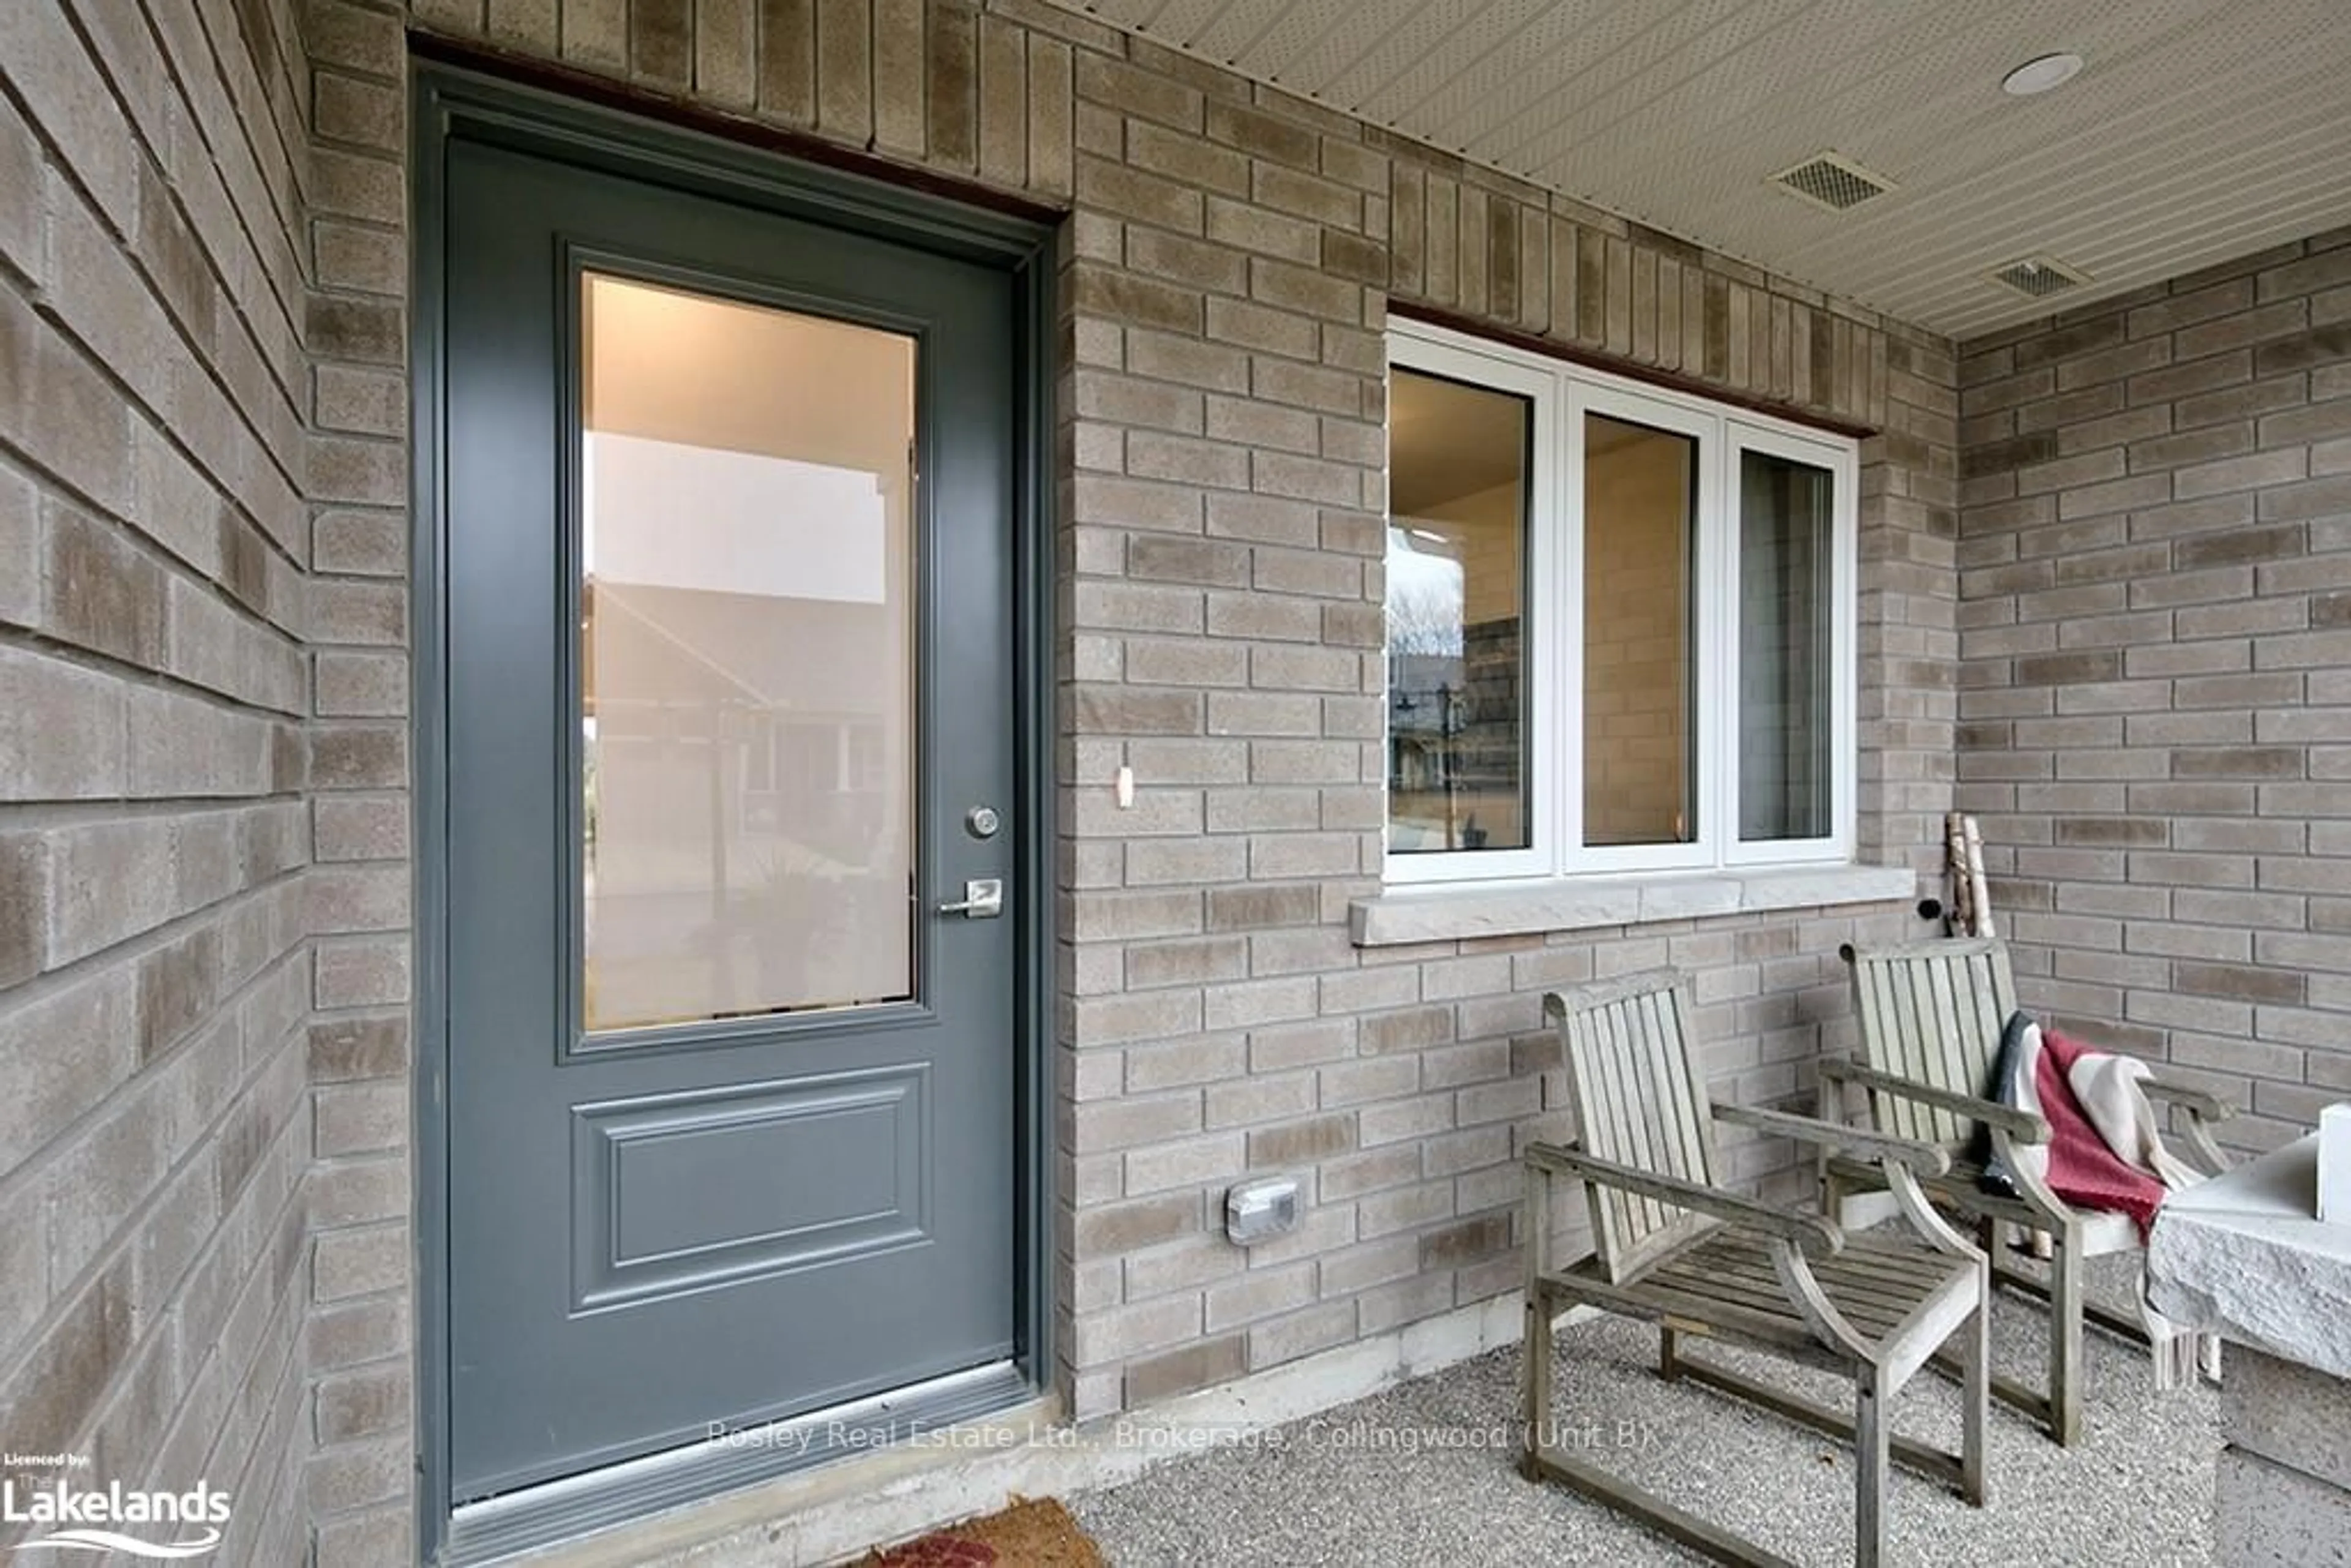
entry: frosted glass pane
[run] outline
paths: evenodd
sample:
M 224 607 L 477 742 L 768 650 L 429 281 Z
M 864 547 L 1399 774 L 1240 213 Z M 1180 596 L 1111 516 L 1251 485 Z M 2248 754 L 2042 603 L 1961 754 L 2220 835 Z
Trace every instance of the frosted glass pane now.
M 581 466 L 585 991 L 588 1027 L 604 1030 L 883 1002 L 913 994 L 912 876 L 914 861 L 912 482 L 915 344 L 898 334 L 591 274 L 585 281 Z

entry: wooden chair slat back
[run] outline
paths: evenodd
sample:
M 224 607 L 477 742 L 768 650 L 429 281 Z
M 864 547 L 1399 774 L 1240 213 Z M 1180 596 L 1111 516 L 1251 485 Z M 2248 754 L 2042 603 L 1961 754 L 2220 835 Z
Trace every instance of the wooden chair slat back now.
M 1590 1155 L 1646 1171 L 1712 1186 L 1716 1166 L 1710 1104 L 1687 1037 L 1693 1000 L 1687 977 L 1667 968 L 1565 990 L 1546 997 L 1546 1009 L 1558 1019 L 1581 1146 Z M 1710 1218 L 1665 1203 L 1586 1183 L 1595 1245 L 1602 1264 L 1611 1281 L 1624 1279 L 1651 1259 L 1716 1223 Z
M 2004 1022 L 2016 1009 L 2016 989 L 2007 948 L 1995 938 L 1946 938 L 1910 943 L 1854 954 L 1851 977 L 1860 1031 L 1863 1062 L 1871 1068 L 1970 1096 L 1988 1096 Z M 1958 1113 L 1888 1096 L 1871 1096 L 1877 1127 L 1896 1135 L 1950 1145 L 1963 1145 L 1973 1133 L 1972 1124 Z

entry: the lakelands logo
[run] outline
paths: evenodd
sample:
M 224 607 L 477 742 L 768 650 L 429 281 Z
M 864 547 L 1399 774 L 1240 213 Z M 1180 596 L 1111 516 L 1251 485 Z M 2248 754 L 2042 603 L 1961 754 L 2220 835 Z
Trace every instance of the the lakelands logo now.
M 46 1527 L 16 1546 L 19 1552 L 69 1549 L 157 1560 L 194 1558 L 213 1552 L 223 1541 L 221 1527 L 231 1516 L 231 1496 L 201 1481 L 186 1491 L 126 1490 L 118 1480 L 103 1489 L 81 1487 L 61 1478 L 45 1483 L 20 1485 L 13 1479 L 0 1479 L 0 1524 Z M 26 1455 L 0 1453 L 0 1466 L 11 1470 L 75 1470 L 89 1467 L 84 1455 Z

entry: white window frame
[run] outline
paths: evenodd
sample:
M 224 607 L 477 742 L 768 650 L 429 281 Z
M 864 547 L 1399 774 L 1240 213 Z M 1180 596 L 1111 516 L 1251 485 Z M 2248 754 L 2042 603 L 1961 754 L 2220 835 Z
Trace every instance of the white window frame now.
M 1800 434 L 1743 413 L 1726 420 L 1726 446 L 1722 464 L 1727 507 L 1736 507 L 1741 454 L 1752 451 L 1827 469 L 1833 477 L 1829 601 L 1831 645 L 1830 833 L 1813 839 L 1747 841 L 1739 835 L 1736 768 L 1729 768 L 1724 809 L 1729 813 L 1724 863 L 1738 866 L 1851 862 L 1854 851 L 1857 793 L 1857 443 L 1807 432 Z M 1734 700 L 1741 688 L 1738 518 L 1732 514 L 1724 528 L 1726 555 L 1722 579 L 1728 599 L 1722 691 Z M 1736 717 L 1725 729 L 1733 758 L 1739 753 Z
M 1529 400 L 1531 471 L 1524 478 L 1528 535 L 1522 569 L 1521 655 L 1526 690 L 1538 691 L 1563 654 L 1557 618 L 1535 613 L 1562 569 L 1559 558 L 1562 495 L 1558 456 L 1549 435 L 1559 426 L 1561 386 L 1547 366 L 1473 338 L 1450 333 L 1417 343 L 1405 368 Z M 1537 783 L 1560 743 L 1555 703 L 1522 702 L 1521 747 L 1531 845 L 1526 849 L 1421 853 L 1385 856 L 1386 880 L 1396 883 L 1516 879 L 1549 873 L 1552 868 L 1549 845 L 1561 841 L 1560 804 Z M 1387 743 L 1386 650 L 1383 640 L 1383 791 L 1392 751 Z
M 1525 850 L 1388 853 L 1383 862 L 1388 886 L 1692 873 L 1709 870 L 1851 863 L 1854 852 L 1857 786 L 1858 444 L 1853 439 L 1424 322 L 1392 318 L 1388 337 L 1390 365 L 1529 398 L 1534 423 L 1528 493 L 1526 591 L 1523 605 L 1530 846 Z M 1583 845 L 1583 432 L 1588 413 L 1694 436 L 1699 441 L 1695 636 L 1698 834 L 1690 843 L 1590 847 Z M 1831 830 L 1823 838 L 1742 841 L 1738 831 L 1740 456 L 1749 449 L 1823 468 L 1833 476 L 1831 570 Z
M 1570 376 L 1567 427 L 1563 434 L 1571 487 L 1555 615 L 1573 623 L 1565 634 L 1566 656 L 1555 691 L 1568 740 L 1561 754 L 1560 791 L 1566 799 L 1566 831 L 1558 841 L 1571 870 L 1592 873 L 1697 870 L 1717 863 L 1715 813 L 1706 783 L 1724 763 L 1718 728 L 1707 716 L 1709 674 L 1719 668 L 1723 653 L 1717 613 L 1708 600 L 1720 577 L 1708 559 L 1718 543 L 1708 537 L 1707 520 L 1722 506 L 1720 470 L 1712 444 L 1719 423 L 1702 411 L 1648 391 Z M 1583 713 L 1584 595 L 1581 567 L 1586 557 L 1583 498 L 1585 493 L 1585 436 L 1591 414 L 1692 438 L 1697 446 L 1697 513 L 1692 553 L 1697 570 L 1690 656 L 1697 686 L 1696 758 L 1689 807 L 1697 817 L 1698 834 L 1688 842 L 1593 847 L 1584 842 L 1585 762 Z

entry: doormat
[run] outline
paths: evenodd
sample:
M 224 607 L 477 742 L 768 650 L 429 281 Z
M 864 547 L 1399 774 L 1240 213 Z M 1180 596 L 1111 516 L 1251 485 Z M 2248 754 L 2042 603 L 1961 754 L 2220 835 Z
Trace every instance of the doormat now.
M 1059 1500 L 1015 1500 L 1014 1503 L 998 1512 L 963 1522 L 887 1551 L 877 1549 L 860 1561 L 859 1568 L 1106 1568 L 1105 1558 Z

